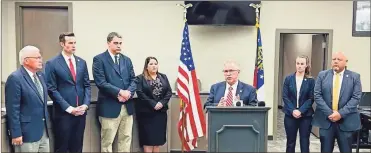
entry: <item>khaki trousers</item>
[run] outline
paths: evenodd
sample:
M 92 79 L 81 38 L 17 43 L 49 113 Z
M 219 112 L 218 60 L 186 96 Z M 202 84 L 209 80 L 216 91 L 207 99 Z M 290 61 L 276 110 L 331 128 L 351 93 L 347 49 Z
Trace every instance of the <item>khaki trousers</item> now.
M 39 141 L 33 142 L 24 142 L 22 145 L 18 146 L 14 146 L 14 151 L 17 152 L 50 152 L 49 139 L 46 133 L 46 130 L 44 129 L 43 135 L 41 139 Z
M 107 118 L 99 116 L 99 120 L 101 124 L 102 128 L 101 129 L 101 152 L 112 152 L 112 145 L 116 136 L 116 132 L 117 134 L 117 151 L 120 152 L 130 152 L 131 146 L 132 135 L 133 117 L 132 115 L 128 115 L 125 105 L 122 105 L 122 107 L 119 116 L 116 118 Z

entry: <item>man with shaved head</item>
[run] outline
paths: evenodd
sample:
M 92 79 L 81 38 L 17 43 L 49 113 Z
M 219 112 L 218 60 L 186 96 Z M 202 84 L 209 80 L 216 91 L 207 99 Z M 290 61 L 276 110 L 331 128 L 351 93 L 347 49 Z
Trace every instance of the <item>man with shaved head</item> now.
M 8 76 L 5 86 L 5 100 L 7 117 L 7 121 L 9 125 L 9 130 L 12 140 L 12 145 L 14 145 L 15 152 L 50 152 L 49 147 L 49 137 L 47 127 L 48 114 L 47 107 L 47 88 L 45 83 L 44 76 L 40 71 L 42 68 L 42 58 L 39 49 L 33 46 L 25 46 L 19 53 L 19 59 L 21 66 L 20 68 Z
M 236 62 L 232 61 L 228 61 L 224 63 L 224 68 L 222 71 L 224 75 L 225 79 L 225 81 L 220 82 L 213 85 L 211 87 L 209 96 L 204 106 L 204 108 L 207 106 L 218 106 L 222 107 L 227 106 L 238 106 L 236 105 L 238 101 L 242 101 L 244 103 L 241 105 L 246 105 L 255 106 L 257 101 L 256 98 L 257 98 L 256 89 L 252 86 L 245 83 L 241 82 L 238 78 L 240 71 L 239 65 Z
M 332 57 L 332 69 L 319 72 L 318 77 L 317 76 L 314 92 L 315 102 L 317 104 L 312 124 L 319 127 L 320 129 L 321 152 L 333 152 L 335 137 L 339 148 L 340 152 L 351 152 L 352 136 L 353 132 L 361 128 L 360 116 L 357 110 L 357 106 L 361 97 L 362 91 L 361 87 L 360 74 L 346 69 L 346 65 L 348 61 L 343 52 L 335 52 Z

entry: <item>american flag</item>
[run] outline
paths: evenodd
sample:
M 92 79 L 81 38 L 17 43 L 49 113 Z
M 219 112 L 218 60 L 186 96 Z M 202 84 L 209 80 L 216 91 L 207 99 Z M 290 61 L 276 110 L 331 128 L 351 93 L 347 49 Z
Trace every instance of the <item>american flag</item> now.
M 262 45 L 261 38 L 260 27 L 258 22 L 258 20 L 256 24 L 257 32 L 257 50 L 255 66 L 254 75 L 254 79 L 253 84 L 254 86 L 257 90 L 257 97 L 258 101 L 264 101 L 265 98 L 264 93 L 264 73 L 263 62 Z
M 180 116 L 178 124 L 178 131 L 180 138 L 183 142 L 184 150 L 188 151 L 192 150 L 197 147 L 197 138 L 204 136 L 206 129 L 206 125 L 200 98 L 194 62 L 193 61 L 190 43 L 189 38 L 188 25 L 189 24 L 185 23 L 183 34 L 183 38 L 182 42 L 180 60 L 180 64 L 178 68 L 177 89 L 177 93 L 181 100 L 182 101 L 180 109 Z M 183 123 L 184 119 L 185 119 L 185 126 Z

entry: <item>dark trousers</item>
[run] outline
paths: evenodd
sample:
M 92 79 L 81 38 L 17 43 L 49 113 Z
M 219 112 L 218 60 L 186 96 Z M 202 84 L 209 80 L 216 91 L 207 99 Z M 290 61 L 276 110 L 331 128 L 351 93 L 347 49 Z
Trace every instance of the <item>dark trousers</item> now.
M 54 151 L 57 152 L 64 152 L 62 153 L 71 152 L 82 152 L 83 144 L 83 139 L 85 127 L 86 118 L 86 114 L 85 114 L 81 116 L 75 116 L 68 114 L 64 114 L 63 116 L 59 116 L 55 118 L 54 126 L 55 142 L 55 147 Z
M 287 140 L 286 147 L 286 152 L 289 153 L 293 153 L 295 152 L 295 148 L 297 135 L 298 130 L 299 130 L 300 138 L 300 149 L 302 153 L 309 153 L 309 140 L 312 127 L 311 123 L 312 121 L 312 117 L 305 117 L 305 116 L 298 119 L 295 118 L 291 116 L 285 115 L 284 122 Z
M 330 153 L 334 152 L 333 151 L 335 139 L 336 137 L 337 142 L 340 152 L 345 153 L 349 153 L 353 150 L 351 149 L 352 141 L 352 134 L 353 132 L 344 131 L 340 130 L 339 125 L 338 123 L 331 123 L 331 125 L 329 129 L 323 129 L 321 128 L 319 132 L 320 136 L 321 148 L 321 152 Z

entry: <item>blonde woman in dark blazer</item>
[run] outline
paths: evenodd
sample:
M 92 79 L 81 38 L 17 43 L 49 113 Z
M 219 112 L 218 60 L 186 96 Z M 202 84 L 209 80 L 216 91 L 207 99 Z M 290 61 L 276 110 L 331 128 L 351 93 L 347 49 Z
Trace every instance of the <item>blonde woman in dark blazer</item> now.
M 137 123 L 138 123 L 138 129 L 140 145 L 143 146 L 144 152 L 158 152 L 160 151 L 159 147 L 165 144 L 166 140 L 167 115 L 168 105 L 167 105 L 172 95 L 172 90 L 169 83 L 168 79 L 166 75 L 158 72 L 158 60 L 154 57 L 147 57 L 145 61 L 143 72 L 141 75 L 137 76 L 138 81 L 137 88 L 137 93 L 139 101 L 135 103 Z

